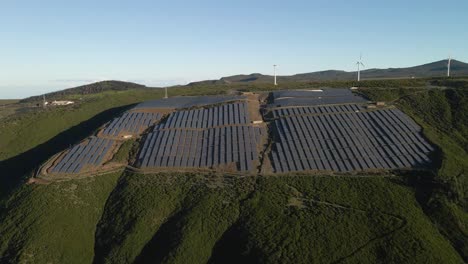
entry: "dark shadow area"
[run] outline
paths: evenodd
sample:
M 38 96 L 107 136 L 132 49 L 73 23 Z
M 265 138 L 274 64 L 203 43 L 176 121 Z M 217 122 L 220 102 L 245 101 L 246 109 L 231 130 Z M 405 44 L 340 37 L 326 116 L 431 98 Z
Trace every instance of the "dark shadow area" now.
M 153 237 L 145 246 L 138 257 L 136 259 L 134 263 L 161 263 L 170 253 L 172 249 L 176 247 L 178 242 L 179 228 L 179 220 L 182 219 L 185 213 L 183 210 L 178 212 L 174 215 L 169 218 L 164 224 L 162 224 L 156 233 Z M 94 263 L 100 263 L 95 261 Z
M 423 210 L 426 208 L 428 202 L 432 195 L 435 188 L 443 188 L 442 185 L 434 181 L 434 172 L 427 170 L 423 170 L 419 171 L 415 170 L 413 171 L 396 171 L 396 173 L 400 178 L 389 179 L 392 183 L 412 188 L 414 192 L 417 201 Z
M 211 257 L 208 262 L 213 264 L 218 263 L 228 264 L 230 263 L 234 264 L 241 263 L 261 263 L 262 256 L 261 252 L 249 251 L 246 246 L 248 241 L 241 229 L 241 225 L 238 221 L 228 229 L 223 235 L 220 240 L 218 240 L 213 249 Z
M 0 162 L 0 170 L 2 175 L 0 177 L 0 200 L 8 196 L 12 191 L 26 180 L 28 175 L 35 172 L 36 169 L 53 155 L 64 150 L 86 138 L 100 127 L 117 115 L 135 105 L 134 104 L 106 110 L 87 120 L 61 133 L 44 143 L 14 157 L 1 161 Z
M 451 243 L 453 247 L 466 262 L 468 259 L 468 255 L 466 249 L 466 236 L 463 235 L 456 223 L 457 219 L 453 218 L 446 205 L 441 197 L 450 197 L 451 199 L 455 199 L 453 187 L 450 183 L 438 181 L 435 178 L 435 172 L 414 171 L 401 174 L 401 180 L 391 180 L 395 183 L 411 187 L 414 191 L 416 199 L 426 216 L 433 222 L 435 226 L 446 239 Z
M 97 225 L 95 232 L 94 254 L 93 263 L 106 263 L 106 258 L 114 247 L 120 247 L 126 237 L 120 234 L 116 235 L 113 223 L 116 219 L 120 217 L 119 214 L 123 212 L 121 210 L 124 200 L 121 195 L 128 186 L 127 180 L 126 178 L 128 174 L 124 172 L 119 179 L 115 187 L 110 194 L 106 201 L 102 215 Z M 130 231 L 135 225 L 135 219 L 124 222 L 123 230 Z

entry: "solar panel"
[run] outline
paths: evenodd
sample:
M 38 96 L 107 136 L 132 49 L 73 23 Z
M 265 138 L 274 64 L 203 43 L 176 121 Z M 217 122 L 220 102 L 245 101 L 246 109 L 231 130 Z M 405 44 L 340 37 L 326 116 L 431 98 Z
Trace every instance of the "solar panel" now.
M 273 148 L 271 158 L 277 157 L 278 161 L 271 160 L 275 162 L 282 163 L 280 151 L 284 151 L 284 161 L 293 170 L 308 170 L 316 167 L 320 170 L 346 171 L 357 170 L 363 170 L 375 168 L 400 168 L 414 166 L 416 161 L 413 157 L 415 153 L 430 151 L 426 146 L 431 146 L 417 132 L 415 136 L 408 132 L 409 126 L 402 122 L 402 117 L 396 118 L 390 110 L 382 110 L 367 112 L 359 112 L 365 109 L 357 105 L 340 105 L 338 106 L 324 106 L 301 108 L 284 108 L 277 110 L 278 116 L 283 116 L 273 122 L 274 131 L 278 136 L 274 139 L 286 146 L 283 150 L 278 144 Z M 315 113 L 321 113 L 318 117 Z

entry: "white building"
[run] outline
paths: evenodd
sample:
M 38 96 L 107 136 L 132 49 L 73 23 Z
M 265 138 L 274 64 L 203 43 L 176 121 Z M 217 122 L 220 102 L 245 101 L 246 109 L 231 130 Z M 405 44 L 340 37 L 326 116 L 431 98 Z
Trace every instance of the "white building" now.
M 64 106 L 74 104 L 74 102 L 72 101 L 53 101 L 51 104 L 51 105 L 56 106 Z

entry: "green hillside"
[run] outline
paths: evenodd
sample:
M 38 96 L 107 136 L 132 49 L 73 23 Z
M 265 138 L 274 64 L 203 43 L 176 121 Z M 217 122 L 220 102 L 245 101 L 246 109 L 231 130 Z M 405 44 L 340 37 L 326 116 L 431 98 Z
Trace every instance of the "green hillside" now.
M 364 83 L 371 87 L 360 91 L 373 100 L 392 102 L 412 117 L 423 127 L 425 136 L 439 148 L 433 157 L 436 162 L 434 171 L 371 175 L 345 175 L 339 176 L 302 174 L 278 176 L 254 176 L 240 177 L 235 175 L 182 173 L 136 174 L 128 171 L 69 181 L 26 185 L 19 180 L 52 155 L 85 137 L 114 116 L 136 102 L 162 96 L 162 90 L 143 90 L 115 91 L 92 95 L 75 107 L 42 110 L 34 114 L 16 115 L 3 124 L 0 133 L 0 162 L 3 196 L 0 200 L 0 263 L 312 263 L 463 263 L 468 261 L 468 182 L 466 176 L 468 165 L 468 93 L 465 80 L 441 80 L 434 84 L 440 88 L 424 88 L 428 80 L 370 81 Z M 272 90 L 271 85 L 264 84 L 239 86 L 215 84 L 170 88 L 170 95 L 191 95 L 227 93 L 233 90 Z M 129 142 L 117 156 L 116 160 L 124 159 L 132 146 Z M 288 88 L 305 88 L 303 83 L 293 83 Z M 333 87 L 350 83 L 337 82 L 327 84 Z
M 129 90 L 142 89 L 146 88 L 146 86 L 134 83 L 129 82 L 115 81 L 102 81 L 81 86 L 67 89 L 55 92 L 45 94 L 46 99 L 48 100 L 67 99 L 68 96 L 74 97 L 77 95 L 83 96 L 84 95 L 96 94 L 105 92 L 114 91 L 125 91 Z M 21 102 L 29 102 L 42 101 L 44 96 L 40 95 L 38 96 L 34 96 L 21 100 Z
M 45 186 L 26 186 L 9 201 L 2 216 L 0 254 L 5 262 L 27 262 L 90 263 L 93 258 L 96 263 L 147 263 L 151 260 L 160 263 L 237 263 L 241 261 L 267 263 L 308 263 L 312 260 L 322 263 L 341 261 L 348 263 L 373 263 L 384 259 L 390 263 L 442 263 L 461 263 L 461 257 L 427 217 L 415 197 L 413 189 L 397 179 L 387 178 L 337 178 L 309 176 L 287 177 L 241 178 L 210 175 L 177 175 L 171 174 L 145 175 L 123 174 L 114 186 L 118 175 L 108 175 L 84 180 L 55 183 Z

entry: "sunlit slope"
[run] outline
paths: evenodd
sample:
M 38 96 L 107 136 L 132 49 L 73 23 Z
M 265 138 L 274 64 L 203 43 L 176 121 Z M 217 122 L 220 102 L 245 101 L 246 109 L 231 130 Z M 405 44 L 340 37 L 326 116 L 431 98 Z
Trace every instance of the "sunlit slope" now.
M 5 209 L 0 215 L 0 263 L 91 263 L 94 255 L 94 239 L 96 226 L 102 214 L 107 198 L 113 189 L 120 174 L 110 174 L 94 178 L 89 178 L 82 180 L 74 180 L 61 183 L 57 182 L 49 185 L 25 185 L 15 193 L 6 204 Z
M 52 184 L 45 186 L 26 186 L 10 202 L 7 210 L 2 216 L 0 253 L 3 262 L 31 261 L 37 263 L 55 262 L 62 263 L 91 263 L 93 259 L 98 263 L 147 263 L 155 260 L 161 263 L 238 263 L 242 260 L 260 263 L 309 263 L 313 261 L 324 263 L 339 261 L 346 263 L 373 263 L 381 261 L 405 263 L 423 262 L 428 263 L 462 263 L 460 257 L 450 244 L 424 214 L 412 189 L 396 179 L 382 178 L 348 178 L 305 176 L 291 177 L 233 178 L 224 176 L 185 174 L 136 175 L 126 173 L 116 182 L 118 175 L 110 175 L 89 179 Z

